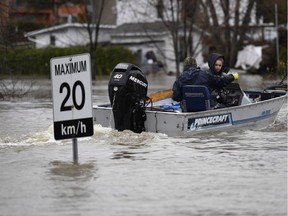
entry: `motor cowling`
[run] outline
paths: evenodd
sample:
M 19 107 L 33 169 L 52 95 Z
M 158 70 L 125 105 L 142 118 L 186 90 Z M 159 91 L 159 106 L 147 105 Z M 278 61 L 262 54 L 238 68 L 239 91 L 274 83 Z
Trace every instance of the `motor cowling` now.
M 145 106 L 145 101 L 147 98 L 148 83 L 146 78 L 143 72 L 136 66 L 132 64 L 126 63 L 120 63 L 115 66 L 112 72 L 110 77 L 108 89 L 109 93 L 109 97 L 112 108 L 114 119 L 115 127 L 118 131 L 122 131 L 127 129 L 137 133 L 140 133 L 145 130 L 144 123 L 146 119 Z

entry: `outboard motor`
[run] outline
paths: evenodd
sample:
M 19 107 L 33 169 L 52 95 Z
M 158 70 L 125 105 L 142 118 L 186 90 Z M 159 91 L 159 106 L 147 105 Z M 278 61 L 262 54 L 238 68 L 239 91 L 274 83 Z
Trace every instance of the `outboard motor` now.
M 115 129 L 122 131 L 126 129 L 130 130 L 137 133 L 140 133 L 145 130 L 144 123 L 146 119 L 145 108 L 145 99 L 147 99 L 147 95 L 148 83 L 144 74 L 138 67 L 132 64 L 126 63 L 120 63 L 115 66 L 112 72 L 110 77 L 108 90 L 109 92 L 109 97 L 114 117 Z

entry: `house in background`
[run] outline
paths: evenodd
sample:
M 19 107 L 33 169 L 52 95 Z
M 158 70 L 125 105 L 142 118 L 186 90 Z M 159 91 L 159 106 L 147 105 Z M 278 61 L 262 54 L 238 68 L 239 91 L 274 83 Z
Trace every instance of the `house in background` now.
M 150 1 L 144 0 L 138 0 L 136 5 L 134 0 L 127 0 L 123 1 L 119 0 L 117 3 L 117 24 L 116 33 L 111 38 L 113 43 L 117 43 L 125 45 L 130 49 L 137 52 L 141 58 L 142 63 L 146 61 L 147 53 L 151 53 L 152 50 L 155 55 L 156 59 L 158 59 L 166 65 L 167 72 L 175 72 L 176 68 L 176 62 L 174 52 L 173 41 L 171 33 L 163 23 L 164 18 L 172 19 L 173 14 L 172 10 L 165 10 L 163 4 L 169 5 L 170 3 L 165 0 Z M 201 41 L 201 30 L 195 26 L 193 33 L 193 47 L 195 48 L 194 53 L 199 65 L 204 64 L 203 53 L 203 49 Z M 180 51 L 184 50 L 182 40 L 183 40 L 184 30 L 180 25 L 179 28 L 179 50 L 180 62 L 183 61 L 186 56 Z M 152 1 L 155 5 L 151 5 Z M 172 20 L 164 20 L 168 22 Z M 182 63 L 179 67 L 183 67 Z M 163 16 L 164 13 L 167 16 Z
M 69 1 L 65 3 L 60 0 L 44 0 L 40 1 L 14 0 L 4 0 L 0 5 L 0 19 L 7 21 L 7 20 L 12 21 L 16 25 L 23 21 L 28 22 L 32 24 L 41 24 L 44 26 L 49 26 L 62 24 L 66 23 L 70 21 L 77 22 L 83 21 L 83 17 L 89 16 L 92 17 L 98 15 L 95 8 L 99 7 L 100 2 L 96 1 L 88 1 L 84 4 L 74 4 Z M 101 24 L 110 25 L 116 25 L 116 0 L 105 0 L 105 6 L 103 11 L 102 20 Z M 87 6 L 85 9 L 85 4 Z
M 148 0 L 105 0 L 105 5 L 101 22 L 99 37 L 99 43 L 122 45 L 127 47 L 133 52 L 137 54 L 139 65 L 147 66 L 148 69 L 154 71 L 159 67 L 165 66 L 166 71 L 175 71 L 175 58 L 173 49 L 171 33 L 167 29 L 162 23 L 163 13 L 164 4 L 167 5 L 167 0 L 162 0 L 152 1 L 157 4 L 153 7 Z M 11 20 L 15 21 L 15 31 L 18 31 L 17 20 L 34 20 L 52 27 L 45 28 L 34 31 L 27 29 L 26 38 L 33 42 L 37 48 L 49 46 L 60 47 L 65 47 L 79 45 L 84 45 L 89 43 L 86 25 L 81 18 L 87 13 L 93 17 L 97 17 L 97 7 L 99 8 L 99 1 L 95 1 L 87 0 L 86 8 L 82 5 L 68 3 L 64 5 L 60 0 L 42 1 L 46 4 L 50 4 L 50 7 L 45 10 L 33 10 L 23 7 L 28 1 L 24 0 L 9 0 L 2 3 L 0 9 L 0 16 L 3 22 L 3 27 L 5 27 L 5 22 Z M 246 38 L 252 40 L 247 45 L 255 43 L 266 49 L 267 42 L 273 44 L 268 47 L 272 47 L 276 36 L 277 30 L 273 24 L 269 26 L 259 24 L 253 17 L 251 31 L 246 33 Z M 192 39 L 195 55 L 199 65 L 203 64 L 208 55 L 215 47 L 208 42 L 201 39 L 202 30 L 197 28 L 197 22 L 192 32 L 193 38 Z M 186 56 L 182 51 L 184 30 L 180 25 L 179 30 L 179 53 L 180 61 Z M 13 10 L 8 12 L 8 4 L 15 3 Z M 271 58 L 271 52 L 267 52 L 266 59 L 272 59 L 272 64 L 275 59 Z M 56 7 L 51 7 L 52 1 Z M 184 11 L 181 17 L 186 16 Z M 34 4 L 37 1 L 29 1 Z M 171 14 L 166 17 L 172 17 Z M 284 31 L 287 31 L 287 26 Z M 23 37 L 23 32 L 20 36 Z
M 171 35 L 167 30 L 162 22 L 150 22 L 148 23 L 126 23 L 117 27 L 113 25 L 100 25 L 100 28 L 98 42 L 101 44 L 121 45 L 126 47 L 137 55 L 139 65 L 146 72 L 156 73 L 157 71 L 162 70 L 168 73 L 175 73 L 175 68 L 174 53 Z M 30 41 L 34 43 L 36 48 L 42 48 L 50 46 L 55 47 L 67 47 L 81 45 L 85 45 L 89 43 L 89 37 L 87 29 L 87 24 L 79 23 L 68 23 L 47 28 L 26 33 L 25 36 Z M 203 61 L 202 54 L 200 51 L 197 57 L 198 63 Z M 200 32 L 195 31 L 195 37 L 200 37 Z
M 108 13 L 105 13 L 105 17 L 104 21 L 112 17 L 110 20 L 116 18 L 115 23 L 117 25 L 100 25 L 99 39 L 98 43 L 109 43 L 115 45 L 122 45 L 128 48 L 138 56 L 138 63 L 146 72 L 155 72 L 161 69 L 165 70 L 165 72 L 175 72 L 176 69 L 175 62 L 174 50 L 172 42 L 172 36 L 162 22 L 159 16 L 158 11 L 144 0 L 140 0 L 133 4 L 133 1 L 127 0 L 129 1 L 117 1 L 115 6 L 112 1 L 109 1 Z M 67 19 L 68 23 L 60 25 L 26 33 L 25 36 L 29 40 L 35 43 L 36 48 L 41 48 L 49 46 L 60 47 L 66 47 L 78 45 L 86 45 L 89 41 L 86 24 L 80 23 L 73 23 L 73 19 Z M 202 46 L 200 45 L 197 52 L 199 54 L 196 57 L 200 65 L 203 61 L 202 52 Z M 200 37 L 200 31 L 195 30 L 194 35 L 194 41 L 198 41 Z M 149 11 L 149 16 L 146 14 L 143 15 L 143 11 Z
M 99 8 L 100 1 L 88 0 L 81 4 L 82 1 L 73 1 L 51 0 L 39 0 L 35 1 L 29 0 L 3 0 L 0 4 L 0 19 L 1 31 L 0 44 L 5 44 L 12 47 L 19 46 L 28 46 L 32 44 L 23 36 L 28 32 L 47 28 L 51 31 L 50 27 L 62 25 L 68 23 L 83 23 L 87 17 L 93 18 L 98 16 L 97 8 Z M 116 0 L 105 0 L 105 9 L 104 7 L 101 23 L 103 25 L 116 25 L 116 14 L 115 5 Z M 51 42 L 54 43 L 54 36 L 51 34 Z M 43 42 L 41 38 L 40 43 Z
M 172 42 L 172 37 L 164 25 L 161 21 L 156 21 L 152 22 L 130 23 L 124 23 L 116 28 L 111 35 L 111 44 L 123 45 L 131 50 L 132 52 L 137 54 L 139 64 L 144 71 L 148 73 L 150 72 L 154 73 L 160 70 L 163 70 L 167 73 L 174 73 L 176 68 L 175 63 L 174 50 Z M 203 61 L 202 53 L 200 51 L 196 57 L 198 62 L 202 63 Z M 201 34 L 199 30 L 195 30 L 194 34 L 194 38 L 199 39 Z M 203 48 L 200 44 L 199 49 Z
M 87 24 L 79 23 L 68 23 L 60 25 L 51 27 L 26 33 L 25 36 L 30 41 L 34 43 L 36 48 L 44 48 L 49 46 L 54 47 L 68 47 L 81 45 L 85 45 L 89 43 L 89 37 L 87 28 Z M 113 25 L 100 25 L 100 29 L 98 41 L 100 43 L 110 43 L 111 37 L 111 31 L 116 27 Z M 91 27 L 93 28 L 93 24 Z

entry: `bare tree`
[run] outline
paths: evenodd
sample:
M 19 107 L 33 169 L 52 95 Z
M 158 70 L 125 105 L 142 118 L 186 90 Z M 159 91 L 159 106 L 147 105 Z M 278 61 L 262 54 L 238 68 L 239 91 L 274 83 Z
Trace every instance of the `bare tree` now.
M 236 0 L 232 2 L 228 0 L 219 0 L 215 1 L 209 0 L 199 0 L 201 7 L 199 8 L 202 14 L 201 19 L 201 28 L 210 33 L 211 36 L 209 38 L 211 42 L 211 46 L 215 47 L 218 52 L 223 52 L 227 61 L 230 66 L 235 64 L 237 57 L 238 50 L 242 48 L 245 38 L 246 34 L 249 29 L 249 26 L 251 19 L 252 10 L 255 5 L 255 0 L 244 1 Z
M 8 100 L 12 98 L 21 98 L 30 93 L 32 89 L 35 85 L 34 81 L 30 80 L 25 80 L 21 79 L 21 66 L 9 63 L 9 61 L 7 61 L 7 57 L 9 50 L 14 48 L 13 44 L 14 40 L 15 30 L 13 24 L 11 24 L 9 11 L 13 10 L 13 5 L 8 2 L 10 1 L 4 1 L 0 3 L 2 15 L 0 18 L 0 52 L 2 57 L 0 63 L 0 75 L 1 73 L 0 82 L 0 100 Z
M 99 37 L 100 25 L 103 12 L 105 4 L 105 0 L 85 0 L 85 10 L 86 8 L 85 16 L 83 21 L 87 23 L 87 28 L 89 39 L 89 47 L 91 58 L 92 66 L 91 64 L 92 70 L 92 74 L 94 75 L 94 79 L 97 73 L 96 70 L 95 60 L 97 55 L 98 37 Z
M 237 59 L 237 53 L 242 47 L 246 39 L 246 33 L 250 30 L 249 27 L 251 20 L 252 13 L 255 8 L 255 0 L 247 0 L 243 1 L 237 0 L 234 1 L 226 0 L 158 0 L 149 0 L 149 4 L 155 7 L 159 15 L 158 16 L 161 20 L 171 35 L 174 52 L 176 67 L 176 76 L 179 76 L 179 63 L 187 55 L 196 55 L 197 46 L 205 39 L 206 46 L 214 47 L 214 50 L 209 50 L 209 52 L 214 51 L 222 52 L 230 66 L 234 65 Z M 199 41 L 195 41 L 194 34 L 196 26 L 200 28 L 201 36 Z
M 183 28 L 183 38 L 185 42 L 184 47 L 183 45 L 184 51 L 184 56 L 193 56 L 194 54 L 193 39 L 193 35 L 195 19 L 196 9 L 198 4 L 198 0 L 183 0 L 182 6 L 183 8 L 182 12 Z
M 12 77 L 6 80 L 1 80 L 0 83 L 0 100 L 8 100 L 12 98 L 21 98 L 29 94 L 35 86 L 34 84 L 35 84 L 33 80 L 23 80 L 14 76 L 10 76 Z
M 198 47 L 201 43 L 201 36 L 199 41 L 195 41 L 193 32 L 195 31 L 195 16 L 198 3 L 198 0 L 149 0 L 148 3 L 153 8 L 156 10 L 158 17 L 166 28 L 170 35 L 172 40 L 172 44 L 174 55 L 173 61 L 175 62 L 176 76 L 177 78 L 180 74 L 180 63 L 186 56 L 191 55 L 191 56 L 195 55 Z M 150 39 L 153 40 L 153 38 Z
M 174 50 L 175 59 L 176 65 L 176 76 L 178 77 L 180 73 L 179 66 L 180 62 L 179 53 L 179 32 L 180 20 L 179 13 L 181 5 L 181 1 L 180 0 L 172 1 L 174 0 L 169 0 L 168 7 L 165 7 L 165 10 L 163 10 L 163 15 L 164 16 L 160 17 L 163 23 L 166 27 L 170 33 L 172 37 L 172 42 Z
M 159 15 L 158 15 L 161 20 L 170 34 L 172 39 L 172 44 L 174 49 L 174 53 L 176 69 L 176 77 L 180 76 L 180 60 L 181 62 L 185 56 L 190 55 L 194 55 L 196 50 L 194 46 L 193 40 L 193 36 L 195 16 L 195 10 L 198 0 L 171 0 L 165 1 L 165 5 L 163 0 L 158 1 L 152 0 L 150 4 L 154 6 L 157 10 Z

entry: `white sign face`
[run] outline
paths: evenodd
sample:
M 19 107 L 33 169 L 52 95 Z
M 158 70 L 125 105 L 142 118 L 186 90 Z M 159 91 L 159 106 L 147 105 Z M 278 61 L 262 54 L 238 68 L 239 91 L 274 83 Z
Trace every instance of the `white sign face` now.
M 52 58 L 50 62 L 50 67 L 52 83 L 53 103 L 54 125 L 54 132 L 55 140 L 88 136 L 92 136 L 94 131 L 93 126 L 92 98 L 91 95 L 91 73 L 90 54 L 80 54 L 78 55 L 68 56 Z

